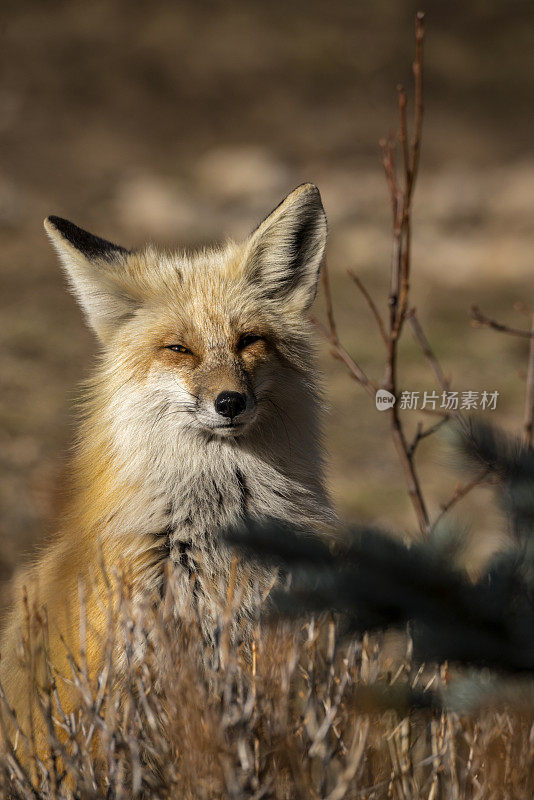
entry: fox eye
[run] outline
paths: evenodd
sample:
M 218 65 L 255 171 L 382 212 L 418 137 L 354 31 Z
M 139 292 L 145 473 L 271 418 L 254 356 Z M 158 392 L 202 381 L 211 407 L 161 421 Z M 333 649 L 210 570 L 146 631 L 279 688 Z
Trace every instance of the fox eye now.
M 174 352 L 192 355 L 192 351 L 188 348 L 182 345 L 176 344 L 175 345 L 171 345 L 166 347 L 166 349 L 168 349 Z
M 263 339 L 262 335 L 256 334 L 244 334 L 240 339 L 238 345 L 238 349 L 242 350 L 250 345 L 254 344 L 254 343 Z

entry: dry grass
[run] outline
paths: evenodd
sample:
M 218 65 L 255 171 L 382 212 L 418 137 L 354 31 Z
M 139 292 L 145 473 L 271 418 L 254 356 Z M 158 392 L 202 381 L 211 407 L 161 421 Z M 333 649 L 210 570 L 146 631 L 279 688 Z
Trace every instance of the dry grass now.
M 239 589 L 214 635 L 215 647 L 205 644 L 189 600 L 179 606 L 171 572 L 163 602 L 136 604 L 129 599 L 126 584 L 117 579 L 117 600 L 111 606 L 105 665 L 95 681 L 84 669 L 83 644 L 86 628 L 82 613 L 80 653 L 71 654 L 71 675 L 61 677 L 51 664 L 48 685 L 41 687 L 40 705 L 49 729 L 49 751 L 44 759 L 27 757 L 33 752 L 32 742 L 19 731 L 2 758 L 2 797 L 59 800 L 63 798 L 193 798 L 197 800 L 220 798 L 329 798 L 392 798 L 399 800 L 422 798 L 529 798 L 534 791 L 533 715 L 517 710 L 486 710 L 470 718 L 443 711 L 425 700 L 448 680 L 447 668 L 418 670 L 410 664 L 410 641 L 348 640 L 341 636 L 336 622 L 329 617 L 299 623 L 258 624 L 257 635 L 249 648 L 230 643 L 233 609 L 239 602 Z M 72 682 L 79 692 L 78 711 L 65 716 L 58 699 L 57 688 L 62 681 Z M 406 686 L 419 687 L 422 700 L 419 710 L 405 708 Z M 395 689 L 395 709 L 384 709 L 377 686 Z M 3 729 L 11 712 L 2 704 Z

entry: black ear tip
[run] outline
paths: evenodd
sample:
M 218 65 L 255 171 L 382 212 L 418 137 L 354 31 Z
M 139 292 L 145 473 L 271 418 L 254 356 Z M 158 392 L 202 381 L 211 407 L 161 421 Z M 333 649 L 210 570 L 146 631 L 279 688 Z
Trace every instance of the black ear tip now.
M 118 254 L 127 255 L 128 251 L 124 248 L 90 233 L 79 227 L 73 223 L 63 218 L 53 215 L 49 215 L 44 221 L 44 226 L 46 231 L 51 234 L 59 233 L 62 238 L 85 256 L 89 258 L 100 258 L 108 261 Z
M 45 218 L 44 223 L 45 230 L 50 233 L 57 232 L 61 234 L 65 239 L 70 240 L 75 232 L 83 232 L 82 230 L 68 220 L 55 215 L 50 215 Z
M 69 240 L 77 233 L 85 233 L 86 235 L 90 235 L 85 231 L 66 219 L 55 215 L 48 215 L 44 222 L 45 229 L 57 231 L 65 238 Z
M 52 229 L 58 229 L 58 223 L 61 223 L 62 219 L 54 215 L 50 215 L 45 218 L 43 223 L 46 230 L 49 231 Z

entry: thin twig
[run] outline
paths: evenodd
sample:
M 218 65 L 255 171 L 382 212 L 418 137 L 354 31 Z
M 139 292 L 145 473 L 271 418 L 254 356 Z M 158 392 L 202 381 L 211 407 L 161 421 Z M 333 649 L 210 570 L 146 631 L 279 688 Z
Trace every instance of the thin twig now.
M 417 175 L 420 156 L 422 132 L 423 114 L 423 53 L 424 31 L 424 12 L 418 12 L 416 16 L 415 30 L 416 50 L 413 68 L 415 91 L 414 130 L 411 147 L 410 179 L 408 185 L 408 195 L 411 200 L 411 196 Z
M 526 382 L 524 421 L 524 441 L 528 447 L 532 447 L 533 443 L 534 429 L 534 314 L 531 315 L 531 337 L 529 345 L 529 357 Z
M 438 431 L 443 425 L 449 421 L 450 417 L 448 416 L 444 416 L 436 423 L 424 429 L 422 423 L 418 423 L 417 429 L 411 444 L 410 445 L 408 451 L 409 455 L 412 457 L 421 440 L 422 440 Z
M 387 139 L 381 139 L 379 142 L 382 152 L 382 162 L 390 194 L 392 205 L 393 224 L 395 224 L 397 217 L 397 200 L 398 192 L 394 164 L 394 144 L 390 137 Z
M 391 410 L 392 430 L 393 439 L 399 456 L 407 477 L 408 487 L 408 492 L 415 510 L 418 520 L 422 537 L 427 539 L 430 522 L 427 508 L 423 496 L 420 481 L 415 466 L 413 456 L 409 451 L 409 446 L 401 424 L 398 412 L 398 404 L 394 404 Z
M 375 382 L 366 375 L 359 365 L 355 362 L 342 345 L 338 342 L 332 342 L 329 332 L 325 326 L 316 318 L 312 316 L 312 321 L 332 345 L 332 352 L 335 357 L 343 361 L 349 370 L 353 378 L 359 382 L 363 386 L 370 396 L 374 399 L 378 388 Z
M 470 315 L 473 321 L 482 327 L 488 327 L 503 333 L 530 339 L 534 338 L 534 332 L 522 329 L 519 329 L 508 326 L 488 317 L 482 313 L 477 305 L 472 305 L 470 311 Z
M 406 107 L 407 99 L 406 94 L 402 85 L 398 85 L 397 89 L 398 93 L 399 125 L 399 137 L 403 159 L 405 186 L 408 186 L 410 178 L 409 171 L 410 159 L 409 159 L 407 130 L 406 117 Z
M 347 273 L 355 283 L 367 302 L 376 320 L 382 339 L 387 346 L 388 339 L 384 323 L 379 311 L 368 291 L 360 279 L 351 269 L 347 269 Z
M 515 302 L 514 309 L 530 317 L 530 330 L 513 328 L 484 315 L 476 305 L 471 305 L 470 315 L 476 326 L 486 327 L 506 334 L 529 339 L 529 357 L 526 378 L 526 385 L 523 430 L 523 440 L 528 447 L 532 447 L 534 435 L 534 314 L 523 302 Z
M 401 244 L 398 267 L 400 285 L 399 292 L 399 310 L 397 315 L 396 326 L 398 335 L 403 324 L 408 299 L 409 289 L 410 256 L 411 246 L 411 216 L 410 211 L 411 189 L 411 165 L 408 147 L 408 139 L 406 117 L 406 95 L 403 88 L 397 86 L 398 96 L 399 126 L 399 138 L 401 147 L 404 175 L 404 194 L 402 198 L 402 219 L 400 223 L 399 239 Z M 404 245 L 402 248 L 402 237 L 404 237 Z
M 420 324 L 416 312 L 416 308 L 411 308 L 407 315 L 407 318 L 411 326 L 414 337 L 419 344 L 425 356 L 426 357 L 440 387 L 445 391 L 449 391 L 450 387 L 450 381 L 443 372 L 440 365 Z
M 401 226 L 404 243 L 400 267 L 400 294 L 398 308 L 397 322 L 398 334 L 403 323 L 408 301 L 410 272 L 411 248 L 411 202 L 419 165 L 421 147 L 423 114 L 423 52 L 424 30 L 424 15 L 421 11 L 416 14 L 415 31 L 416 49 L 413 68 L 415 96 L 414 103 L 414 123 L 409 157 L 408 155 L 406 117 L 406 97 L 402 87 L 398 88 L 398 99 L 400 138 L 404 164 L 405 182 L 403 205 L 403 217 Z
M 399 296 L 401 289 L 401 277 L 403 258 L 403 234 L 406 216 L 405 211 L 405 193 L 399 190 L 396 194 L 395 202 L 396 210 L 396 214 L 393 225 L 393 242 L 391 260 L 391 274 L 390 293 L 388 299 L 388 304 L 390 311 L 390 336 L 393 335 L 398 339 L 402 323 L 398 317 Z
M 332 344 L 335 345 L 339 344 L 332 300 L 328 268 L 326 258 L 323 261 L 321 269 L 321 277 L 326 308 L 326 312 L 329 330 L 329 339 Z
M 440 512 L 434 522 L 432 527 L 435 528 L 440 521 L 447 512 L 475 488 L 485 482 L 491 470 L 486 467 L 480 474 L 467 484 L 457 486 L 451 498 L 440 506 Z

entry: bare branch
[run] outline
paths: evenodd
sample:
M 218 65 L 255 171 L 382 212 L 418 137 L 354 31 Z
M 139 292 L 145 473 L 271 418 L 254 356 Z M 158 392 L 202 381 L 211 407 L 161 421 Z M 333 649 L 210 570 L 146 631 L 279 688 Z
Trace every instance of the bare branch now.
M 352 377 L 360 383 L 366 390 L 370 396 L 374 399 L 378 387 L 374 381 L 368 377 L 361 368 L 352 358 L 341 344 L 337 342 L 332 343 L 328 329 L 318 320 L 312 316 L 312 321 L 322 333 L 332 344 L 332 355 L 342 361 L 347 366 Z
M 411 223 L 410 214 L 411 184 L 411 167 L 408 149 L 408 138 L 406 116 L 406 93 L 401 85 L 397 86 L 398 96 L 399 124 L 399 138 L 401 147 L 404 175 L 404 194 L 402 206 L 401 234 L 404 238 L 404 245 L 399 253 L 400 260 L 398 266 L 400 284 L 399 293 L 399 310 L 397 316 L 396 326 L 399 332 L 404 320 L 409 290 L 410 255 L 411 247 Z
M 526 378 L 526 386 L 523 431 L 523 440 L 528 447 L 532 447 L 534 435 L 534 314 L 523 302 L 515 302 L 514 309 L 530 318 L 530 330 L 519 329 L 508 326 L 484 315 L 477 305 L 471 305 L 470 315 L 476 327 L 486 327 L 506 334 L 529 339 L 529 357 Z
M 406 112 L 407 100 L 403 87 L 398 87 L 399 132 L 397 137 L 390 135 L 380 141 L 384 171 L 390 195 L 393 221 L 388 325 L 384 320 L 372 298 L 360 279 L 349 269 L 348 273 L 363 295 L 375 319 L 387 351 L 384 375 L 382 386 L 394 396 L 398 397 L 398 344 L 407 314 L 410 283 L 411 249 L 411 206 L 419 163 L 423 116 L 422 88 L 423 84 L 423 15 L 418 13 L 415 24 L 415 57 L 413 66 L 415 90 L 414 113 L 412 135 L 409 142 Z M 399 405 L 395 403 L 388 410 L 393 440 L 406 476 L 408 490 L 422 536 L 426 537 L 429 531 L 430 521 L 414 459 L 415 451 L 420 441 L 433 433 L 451 415 L 439 414 L 440 422 L 424 430 L 420 425 L 414 440 L 409 444 L 404 428 Z M 347 352 L 340 342 L 334 316 L 328 275 L 325 268 L 322 278 L 325 297 L 328 329 L 316 322 L 332 345 L 332 355 L 344 362 L 353 376 L 373 398 L 378 388 Z M 415 321 L 414 329 L 440 383 L 444 388 L 449 385 L 425 337 Z M 397 176 L 396 159 L 397 142 L 400 142 L 402 165 L 400 181 Z
M 438 383 L 444 391 L 450 390 L 450 380 L 445 376 L 425 334 L 424 333 L 417 317 L 416 308 L 411 308 L 407 315 L 407 318 L 411 326 L 414 337 L 419 344 L 435 376 Z
M 420 483 L 413 459 L 413 455 L 410 451 L 399 415 L 398 410 L 398 404 L 395 402 L 390 411 L 390 416 L 393 439 L 400 459 L 406 475 L 408 486 L 408 493 L 412 502 L 418 521 L 421 534 L 425 539 L 428 535 L 429 525 L 429 517 L 425 501 L 424 500 Z
M 482 313 L 477 305 L 472 305 L 470 311 L 470 315 L 473 321 L 477 323 L 479 327 L 488 327 L 503 333 L 530 339 L 534 337 L 534 332 L 521 329 L 514 328 L 498 322 L 488 317 Z
M 398 191 L 396 179 L 394 154 L 395 150 L 391 137 L 380 140 L 379 144 L 382 151 L 382 162 L 389 190 L 392 206 L 393 224 L 396 225 L 397 213 Z
M 416 51 L 413 66 L 413 70 L 415 89 L 414 127 L 411 145 L 410 179 L 407 188 L 407 194 L 410 199 L 412 194 L 417 175 L 420 156 L 423 116 L 423 53 L 424 31 L 424 12 L 418 12 L 416 16 L 415 29 Z
M 406 118 L 406 105 L 407 101 L 406 94 L 402 85 L 398 85 L 397 89 L 398 95 L 399 123 L 399 137 L 403 159 L 405 187 L 409 186 L 410 172 L 410 161 L 408 149 L 408 140 Z
M 524 440 L 528 447 L 532 447 L 533 443 L 534 429 L 534 314 L 532 314 L 531 321 L 531 337 L 529 347 L 529 357 L 526 382 L 525 404 L 524 417 Z
M 388 302 L 390 313 L 390 330 L 392 335 L 398 337 L 402 323 L 398 319 L 397 313 L 399 304 L 399 297 L 401 289 L 401 278 L 403 259 L 403 238 L 405 219 L 405 194 L 399 191 L 397 194 L 396 207 L 396 215 L 393 225 L 393 242 L 391 260 L 391 276 L 390 291 Z
M 417 429 L 413 440 L 409 447 L 408 452 L 410 456 L 413 456 L 414 452 L 421 441 L 439 430 L 445 423 L 449 421 L 450 417 L 447 415 L 442 417 L 439 421 L 425 429 L 422 423 L 418 423 Z
M 323 261 L 321 269 L 321 277 L 326 307 L 326 311 L 329 329 L 328 336 L 329 339 L 332 344 L 337 345 L 339 341 L 337 333 L 337 329 L 334 315 L 327 262 L 325 257 Z
M 432 527 L 435 528 L 446 513 L 455 505 L 474 489 L 484 483 L 488 477 L 490 470 L 485 468 L 480 474 L 467 484 L 457 486 L 451 498 L 445 503 L 441 504 L 440 512 L 434 522 Z
M 388 352 L 383 386 L 397 397 L 397 371 L 398 343 L 401 333 L 408 303 L 411 241 L 410 222 L 411 204 L 417 171 L 421 140 L 423 107 L 422 102 L 422 44 L 424 32 L 421 13 L 416 19 L 416 51 L 414 64 L 415 96 L 414 124 L 409 163 L 407 152 L 406 99 L 403 89 L 399 89 L 398 102 L 400 125 L 400 138 L 404 162 L 404 189 L 396 193 L 396 215 L 394 220 L 389 303 L 390 311 L 388 342 Z M 395 402 L 389 412 L 393 439 L 407 478 L 408 490 L 418 521 L 421 534 L 425 539 L 429 529 L 429 517 L 413 457 L 414 453 L 407 441 L 399 411 L 399 406 Z M 395 180 L 389 180 L 390 190 L 397 185 Z
M 376 320 L 382 339 L 387 346 L 388 339 L 384 323 L 379 311 L 368 291 L 360 279 L 351 269 L 347 269 L 347 273 L 355 283 L 367 302 Z

